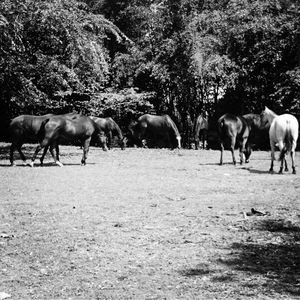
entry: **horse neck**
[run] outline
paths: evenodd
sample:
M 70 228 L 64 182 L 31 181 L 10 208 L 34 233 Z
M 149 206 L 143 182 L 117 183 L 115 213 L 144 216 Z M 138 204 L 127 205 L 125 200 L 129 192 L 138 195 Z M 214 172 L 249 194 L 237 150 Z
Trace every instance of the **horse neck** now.
M 248 114 L 243 116 L 247 121 L 252 128 L 253 126 L 257 128 L 260 128 L 261 127 L 260 116 L 256 114 Z
M 121 130 L 119 126 L 114 122 L 113 131 L 115 131 L 119 138 L 119 139 L 123 139 L 123 135 Z
M 275 114 L 272 110 L 268 109 L 267 113 L 265 114 L 268 120 L 268 121 L 270 125 L 276 116 L 277 118 L 277 114 Z

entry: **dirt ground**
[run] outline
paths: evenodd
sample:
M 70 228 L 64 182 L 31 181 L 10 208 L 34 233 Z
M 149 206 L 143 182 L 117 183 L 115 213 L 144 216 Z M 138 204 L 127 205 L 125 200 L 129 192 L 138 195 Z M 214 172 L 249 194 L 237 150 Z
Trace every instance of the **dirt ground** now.
M 16 167 L 10 167 L 8 159 L 9 144 L 1 144 L 0 151 L 0 291 L 10 295 L 12 299 L 300 299 L 300 153 L 295 154 L 299 174 L 286 173 L 282 175 L 268 173 L 270 161 L 268 152 L 255 151 L 249 164 L 235 167 L 231 164 L 230 152 L 226 152 L 224 157 L 225 165 L 218 166 L 219 152 L 207 150 L 127 149 L 123 151 L 116 149 L 106 152 L 91 146 L 86 167 L 79 166 L 82 152 L 78 147 L 61 146 L 61 161 L 66 165 L 61 168 L 52 164 L 51 158 L 46 157 L 46 166 L 24 167 L 19 160 Z M 243 212 L 250 212 L 252 208 L 267 214 L 262 216 L 255 215 L 244 218 Z M 34 147 L 28 144 L 25 148 L 26 154 L 32 154 Z

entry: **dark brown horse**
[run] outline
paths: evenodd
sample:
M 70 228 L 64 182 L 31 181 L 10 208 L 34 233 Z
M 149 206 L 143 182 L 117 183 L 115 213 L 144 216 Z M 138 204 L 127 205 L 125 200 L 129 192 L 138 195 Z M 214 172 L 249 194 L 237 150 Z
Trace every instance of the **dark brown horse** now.
M 195 148 L 197 151 L 200 147 L 200 140 L 202 141 L 203 149 L 207 148 L 206 147 L 207 141 L 208 123 L 208 120 L 204 113 L 201 113 L 196 120 L 194 127 L 194 132 Z
M 104 118 L 103 118 L 91 116 L 90 117 L 94 122 L 98 124 L 107 137 L 107 143 L 108 149 L 111 149 L 111 147 L 113 136 L 117 136 L 119 139 L 119 143 L 122 150 L 126 149 L 125 148 L 125 141 L 121 130 L 117 123 L 110 117 Z
M 25 166 L 27 163 L 26 158 L 21 149 L 22 145 L 25 143 L 38 142 L 38 135 L 42 122 L 54 114 L 47 114 L 42 116 L 25 115 L 21 115 L 13 119 L 10 124 L 10 137 L 12 143 L 10 149 L 10 162 L 13 167 L 15 165 L 14 158 L 14 153 L 15 149 L 17 149 Z M 48 147 L 44 149 L 43 159 L 47 151 Z M 53 151 L 52 147 L 50 147 L 50 151 Z
M 181 148 L 181 137 L 177 128 L 175 124 L 172 120 L 168 115 L 159 116 L 155 115 L 146 114 L 141 116 L 138 120 L 130 125 L 129 129 L 133 138 L 141 145 L 142 145 L 144 139 L 150 142 L 150 146 L 154 146 L 176 148 Z
M 237 142 L 239 150 L 240 156 L 240 164 L 242 164 L 244 159 L 242 158 L 245 153 L 246 162 L 249 160 L 250 150 L 246 149 L 246 145 L 251 128 L 248 122 L 245 118 L 241 116 L 237 116 L 230 114 L 226 114 L 219 118 L 217 126 L 218 126 L 218 131 L 220 142 L 221 149 L 220 164 L 221 166 L 223 163 L 223 159 L 224 145 L 229 143 L 230 152 L 231 150 L 233 163 L 235 166 L 236 162 L 234 151 Z
M 41 140 L 40 144 L 36 149 L 32 159 L 31 166 L 33 166 L 37 155 L 40 150 L 44 148 L 49 146 L 56 147 L 60 142 L 65 141 L 69 141 L 74 142 L 81 141 L 83 145 L 83 156 L 81 162 L 82 165 L 85 165 L 92 135 L 95 134 L 98 136 L 101 145 L 103 145 L 103 149 L 106 150 L 106 139 L 104 133 L 101 129 L 93 120 L 88 117 L 81 115 L 77 115 L 73 118 L 69 118 L 63 115 L 58 116 L 53 116 L 43 121 L 40 130 L 39 135 L 41 136 Z M 56 156 L 57 157 L 53 157 L 56 164 L 63 167 L 63 165 L 59 160 L 59 151 L 57 151 Z
M 39 133 L 42 122 L 51 117 L 55 115 L 51 114 L 47 114 L 42 116 L 28 115 L 21 115 L 13 119 L 10 124 L 10 137 L 12 143 L 10 149 L 10 162 L 13 167 L 15 165 L 14 158 L 13 159 L 15 149 L 17 149 L 19 153 L 24 165 L 28 164 L 26 158 L 21 149 L 22 145 L 25 143 L 35 143 L 39 142 Z M 40 159 L 42 165 L 46 152 L 50 146 L 50 151 L 52 156 L 54 156 L 53 150 L 53 146 L 49 144 L 49 147 L 45 147 L 42 155 Z M 69 113 L 63 115 L 69 118 L 73 118 L 76 117 L 76 113 Z M 59 151 L 57 146 L 55 151 Z

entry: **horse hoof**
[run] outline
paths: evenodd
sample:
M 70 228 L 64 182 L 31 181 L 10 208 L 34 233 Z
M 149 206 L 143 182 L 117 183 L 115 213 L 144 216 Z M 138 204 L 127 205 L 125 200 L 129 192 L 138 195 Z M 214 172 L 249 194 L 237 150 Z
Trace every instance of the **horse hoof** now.
M 59 161 L 54 162 L 56 163 L 56 165 L 60 166 L 58 167 L 63 167 L 63 164 Z
M 249 163 L 249 160 L 246 160 L 245 163 Z

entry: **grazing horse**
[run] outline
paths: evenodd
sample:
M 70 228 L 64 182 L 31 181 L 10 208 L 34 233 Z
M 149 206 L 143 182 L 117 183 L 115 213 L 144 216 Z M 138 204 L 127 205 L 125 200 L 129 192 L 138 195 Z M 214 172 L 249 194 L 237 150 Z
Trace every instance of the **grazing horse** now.
M 201 113 L 196 120 L 194 128 L 195 150 L 196 149 L 197 151 L 200 147 L 200 140 L 202 137 L 202 141 L 203 149 L 207 148 L 206 147 L 207 141 L 208 123 L 208 120 L 204 113 Z
M 246 149 L 246 145 L 251 128 L 247 120 L 243 117 L 230 114 L 226 114 L 219 118 L 217 126 L 218 126 L 218 131 L 220 142 L 221 149 L 220 164 L 221 166 L 223 163 L 223 157 L 224 145 L 228 140 L 230 145 L 230 150 L 232 154 L 233 164 L 236 165 L 236 161 L 234 153 L 235 145 L 237 141 L 239 149 L 240 157 L 240 164 L 244 163 L 243 162 L 243 154 L 245 154 L 246 162 L 248 162 L 250 154 L 250 149 Z
M 110 117 L 104 118 L 102 118 L 91 116 L 90 117 L 93 121 L 99 125 L 102 130 L 106 135 L 108 139 L 107 143 L 108 149 L 111 149 L 111 145 L 113 136 L 118 136 L 121 149 L 124 150 L 125 148 L 125 140 L 124 138 L 121 130 L 117 123 Z
M 12 143 L 10 149 L 10 162 L 12 166 L 15 166 L 13 155 L 16 148 L 20 155 L 24 165 L 31 164 L 26 162 L 26 158 L 21 149 L 22 145 L 25 143 L 33 142 L 34 143 L 39 142 L 39 133 L 41 125 L 45 120 L 53 116 L 53 114 L 47 114 L 42 116 L 28 115 L 21 115 L 13 119 L 10 124 L 10 136 Z M 49 147 L 45 147 L 42 155 L 40 159 L 42 166 L 44 158 Z M 67 118 L 72 118 L 76 117 L 77 113 L 68 113 L 63 116 L 69 117 Z M 54 158 L 53 148 L 50 144 L 50 153 Z M 58 146 L 56 146 L 56 151 L 59 151 Z
M 39 133 L 41 137 L 40 145 L 38 145 L 32 158 L 31 166 L 33 166 L 37 155 L 40 150 L 51 145 L 56 147 L 61 141 L 81 141 L 83 144 L 83 156 L 81 161 L 81 165 L 85 165 L 92 135 L 97 134 L 100 142 L 103 146 L 103 149 L 106 150 L 106 139 L 104 133 L 99 126 L 93 120 L 88 117 L 82 115 L 78 115 L 74 118 L 69 118 L 64 115 L 56 115 L 58 116 L 53 116 L 43 121 Z M 63 165 L 59 160 L 59 151 L 57 151 L 56 156 L 57 157 L 53 157 L 56 164 L 63 167 Z
M 145 114 L 138 119 L 137 122 L 132 123 L 129 127 L 132 136 L 141 146 L 144 139 L 152 141 L 156 145 L 161 146 L 159 147 L 166 146 L 172 148 L 181 148 L 181 137 L 177 128 L 177 127 L 169 115 L 158 116 L 156 115 Z
M 270 172 L 273 172 L 273 169 L 275 157 L 275 147 L 278 146 L 280 153 L 280 157 L 279 159 L 281 162 L 279 173 L 282 174 L 283 170 L 283 164 L 285 160 L 285 153 L 290 152 L 292 163 L 293 174 L 296 174 L 295 163 L 295 151 L 297 143 L 299 127 L 298 121 L 293 115 L 289 114 L 277 115 L 271 110 L 266 107 L 261 114 L 261 122 L 266 125 L 268 124 L 270 126 L 269 130 L 269 134 L 271 151 L 271 161 Z M 286 169 L 287 171 L 287 164 Z
M 17 149 L 25 166 L 27 163 L 26 158 L 21 149 L 23 144 L 29 142 L 38 142 L 39 138 L 38 135 L 42 122 L 54 114 L 47 114 L 42 116 L 26 115 L 21 115 L 13 119 L 10 123 L 10 137 L 12 143 L 10 149 L 10 162 L 13 167 L 15 164 L 13 156 L 15 149 Z M 43 163 L 43 159 L 47 151 L 48 147 L 46 147 L 42 156 L 41 160 L 41 164 Z M 51 146 L 50 149 L 51 155 L 53 150 Z

